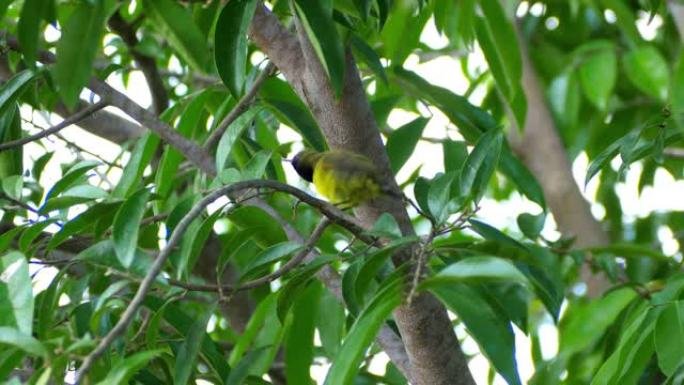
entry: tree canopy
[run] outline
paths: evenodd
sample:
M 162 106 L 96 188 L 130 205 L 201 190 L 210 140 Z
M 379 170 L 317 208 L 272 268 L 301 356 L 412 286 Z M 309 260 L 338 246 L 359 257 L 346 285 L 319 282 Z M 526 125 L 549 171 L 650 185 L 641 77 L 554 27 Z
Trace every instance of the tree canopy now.
M 543 0 L 229 0 L 0 0 L 0 380 L 8 384 L 392 384 L 681 384 L 684 380 L 684 275 L 681 270 L 684 218 L 681 193 L 684 168 L 684 4 L 671 0 Z M 349 150 L 369 157 L 390 189 L 398 191 L 345 210 L 321 199 L 292 172 L 288 159 L 301 148 Z

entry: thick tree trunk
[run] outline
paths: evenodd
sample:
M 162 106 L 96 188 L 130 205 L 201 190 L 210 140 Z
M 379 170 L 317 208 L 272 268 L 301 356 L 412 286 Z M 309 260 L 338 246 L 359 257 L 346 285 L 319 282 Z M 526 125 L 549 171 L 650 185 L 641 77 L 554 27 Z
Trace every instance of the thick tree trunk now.
M 299 38 L 294 36 L 267 10 L 260 5 L 250 28 L 250 37 L 269 57 L 278 67 L 302 99 L 306 102 L 320 126 L 331 148 L 343 148 L 366 155 L 374 161 L 394 188 L 398 188 L 392 177 L 387 156 L 355 64 L 352 56 L 347 53 L 344 87 L 340 98 L 336 98 L 326 74 L 302 29 L 297 27 Z M 465 357 L 461 350 L 444 306 L 430 294 L 422 294 L 414 299 L 410 305 L 404 305 L 395 310 L 394 315 L 409 357 L 411 367 L 410 380 L 417 385 L 430 385 L 453 384 L 474 385 Z M 382 212 L 393 213 L 405 234 L 414 234 L 402 200 L 388 198 L 356 209 L 356 216 L 367 226 L 372 225 Z M 395 256 L 396 263 L 404 262 L 412 256 L 404 254 Z

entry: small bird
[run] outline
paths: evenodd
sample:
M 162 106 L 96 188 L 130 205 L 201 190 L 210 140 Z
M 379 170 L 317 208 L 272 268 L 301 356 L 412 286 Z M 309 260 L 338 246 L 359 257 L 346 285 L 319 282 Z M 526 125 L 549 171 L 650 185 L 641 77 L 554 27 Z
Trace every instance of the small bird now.
M 390 194 L 391 190 L 384 185 L 378 169 L 370 159 L 360 154 L 344 150 L 334 150 L 322 152 L 307 149 L 298 153 L 291 161 L 293 168 L 302 178 L 314 184 L 318 192 L 340 208 L 349 208 L 354 207 L 364 202 L 372 200 L 383 194 Z

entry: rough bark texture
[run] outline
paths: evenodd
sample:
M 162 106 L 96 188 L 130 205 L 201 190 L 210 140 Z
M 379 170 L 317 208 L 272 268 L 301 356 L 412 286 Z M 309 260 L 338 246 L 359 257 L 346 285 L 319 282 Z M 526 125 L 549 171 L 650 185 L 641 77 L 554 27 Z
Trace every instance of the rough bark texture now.
M 250 37 L 271 59 L 309 107 L 320 126 L 331 148 L 341 148 L 364 154 L 373 160 L 394 188 L 398 188 L 391 175 L 388 159 L 371 110 L 365 95 L 353 57 L 347 53 L 344 87 L 340 98 L 336 98 L 326 74 L 302 29 L 298 27 L 299 39 L 287 30 L 261 5 L 257 10 L 250 29 Z M 399 307 L 394 313 L 411 365 L 410 379 L 415 385 L 474 384 L 473 380 L 445 309 L 439 301 L 429 294 L 423 294 L 413 299 L 412 304 Z M 401 199 L 387 198 L 361 207 L 356 210 L 357 217 L 367 226 L 371 226 L 382 212 L 392 213 L 406 234 L 412 234 L 413 230 Z M 405 262 L 411 255 L 403 254 L 395 257 L 395 263 Z
M 576 236 L 575 247 L 588 247 L 608 244 L 608 237 L 598 220 L 593 217 L 588 203 L 582 195 L 572 173 L 572 168 L 545 99 L 545 95 L 527 54 L 526 43 L 518 32 L 518 39 L 522 50 L 523 68 L 522 86 L 527 98 L 528 106 L 523 136 L 521 138 L 514 129 L 509 138 L 514 151 L 533 173 L 541 185 L 551 212 L 554 217 L 559 229 L 565 236 Z M 582 279 L 587 285 L 587 295 L 594 297 L 602 294 L 611 285 L 603 275 L 594 275 L 586 263 L 581 273 Z

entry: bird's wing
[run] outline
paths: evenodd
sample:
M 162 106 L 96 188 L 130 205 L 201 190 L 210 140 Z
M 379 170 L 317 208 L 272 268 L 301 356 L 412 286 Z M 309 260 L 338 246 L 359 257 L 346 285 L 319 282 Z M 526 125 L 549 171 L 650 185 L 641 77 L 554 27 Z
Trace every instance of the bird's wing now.
M 377 181 L 378 177 L 378 172 L 376 166 L 365 156 L 351 152 L 345 151 L 331 151 L 323 156 L 321 161 L 325 163 L 325 167 L 333 169 L 339 174 L 349 176 L 363 176 Z

